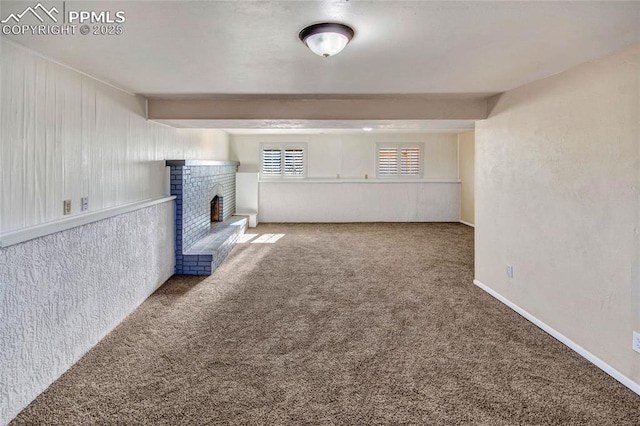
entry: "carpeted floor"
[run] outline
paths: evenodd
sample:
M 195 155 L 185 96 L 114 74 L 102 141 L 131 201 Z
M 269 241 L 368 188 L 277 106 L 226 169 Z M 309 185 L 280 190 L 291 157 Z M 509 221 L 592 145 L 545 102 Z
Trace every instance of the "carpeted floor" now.
M 342 225 L 261 225 L 250 233 L 286 235 L 273 244 L 239 244 L 211 278 L 175 276 L 27 408 L 11 424 L 151 424 L 155 425 L 228 424 L 302 424 L 551 425 L 640 425 L 640 398 L 598 369 L 473 285 L 473 229 L 460 224 L 346 224 Z

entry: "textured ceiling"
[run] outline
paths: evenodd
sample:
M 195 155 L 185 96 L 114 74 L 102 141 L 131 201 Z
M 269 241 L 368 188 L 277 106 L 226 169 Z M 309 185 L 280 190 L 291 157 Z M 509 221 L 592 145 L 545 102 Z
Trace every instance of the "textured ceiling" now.
M 239 93 L 251 94 L 432 93 L 490 93 L 501 92 L 624 48 L 640 41 L 640 2 L 497 2 L 353 1 L 212 1 L 66 2 L 66 9 L 125 11 L 126 15 L 122 36 L 12 36 L 14 40 L 58 61 L 135 93 L 150 95 L 166 94 Z M 325 20 L 345 22 L 356 30 L 355 38 L 340 55 L 326 59 L 314 55 L 299 41 L 297 34 L 305 25 Z M 14 8 L 11 2 L 3 1 L 2 15 Z M 20 1 L 18 10 L 26 4 Z
M 328 94 L 492 94 L 502 92 L 625 48 L 640 41 L 640 2 L 580 2 L 541 2 L 511 1 L 488 2 L 376 1 L 213 1 L 65 2 L 66 10 L 123 10 L 126 14 L 122 35 L 27 36 L 21 35 L 7 37 L 66 65 L 132 92 L 151 97 L 184 96 L 211 94 Z M 345 22 L 355 28 L 355 37 L 341 54 L 325 59 L 312 54 L 298 39 L 297 34 L 306 25 L 322 21 Z M 2 1 L 2 16 L 24 9 L 25 2 Z

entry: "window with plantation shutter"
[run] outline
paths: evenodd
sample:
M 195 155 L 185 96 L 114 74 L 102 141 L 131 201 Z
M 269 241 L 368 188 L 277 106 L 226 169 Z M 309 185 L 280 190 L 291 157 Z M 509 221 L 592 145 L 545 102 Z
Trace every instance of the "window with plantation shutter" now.
M 261 146 L 261 173 L 262 177 L 304 177 L 305 173 L 305 146 L 298 144 L 282 144 L 274 145 L 270 144 Z
M 399 153 L 400 157 L 400 175 L 405 176 L 420 176 L 421 167 L 421 163 L 420 148 L 416 147 L 409 147 L 407 148 L 401 148 Z
M 377 177 L 391 177 L 400 178 L 404 177 L 419 178 L 422 174 L 422 165 L 421 146 L 414 144 L 378 144 L 377 149 Z
M 295 149 L 284 149 L 284 175 L 298 176 L 302 176 L 304 173 L 304 154 L 302 149 L 299 148 Z
M 398 172 L 398 152 L 397 148 L 378 148 L 378 174 L 381 176 L 397 176 Z
M 270 176 L 280 176 L 282 172 L 281 155 L 281 149 L 263 149 L 262 154 L 262 171 L 263 175 Z

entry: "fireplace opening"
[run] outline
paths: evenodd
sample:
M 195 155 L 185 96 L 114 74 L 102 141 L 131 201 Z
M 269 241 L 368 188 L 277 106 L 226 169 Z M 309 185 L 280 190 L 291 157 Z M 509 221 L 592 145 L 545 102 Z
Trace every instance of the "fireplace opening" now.
M 211 201 L 211 223 L 219 222 L 223 221 L 222 196 L 216 195 Z

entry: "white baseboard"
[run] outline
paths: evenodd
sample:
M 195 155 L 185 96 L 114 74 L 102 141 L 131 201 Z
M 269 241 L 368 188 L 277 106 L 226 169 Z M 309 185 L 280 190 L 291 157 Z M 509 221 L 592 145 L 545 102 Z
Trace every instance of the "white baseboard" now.
M 475 228 L 475 225 L 465 221 L 461 220 L 459 220 L 459 222 L 465 225 Z
M 474 280 L 474 284 L 528 320 L 541 329 L 567 346 L 605 372 L 635 393 L 640 395 L 640 384 L 634 381 L 621 373 L 599 358 L 556 330 L 501 295 L 477 280 Z

